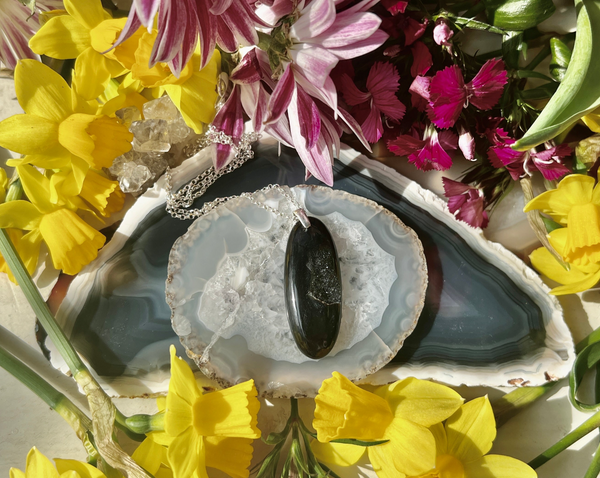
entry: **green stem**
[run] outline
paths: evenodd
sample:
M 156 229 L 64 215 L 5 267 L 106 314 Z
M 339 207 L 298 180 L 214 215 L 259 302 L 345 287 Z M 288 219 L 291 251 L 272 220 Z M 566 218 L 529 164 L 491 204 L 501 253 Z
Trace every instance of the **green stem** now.
M 534 70 L 545 58 L 551 54 L 551 49 L 549 45 L 546 45 L 532 60 L 525 68 L 527 70 Z
M 299 417 L 298 408 L 298 402 L 296 398 L 291 398 L 290 401 L 291 405 L 290 418 L 297 418 Z
M 591 432 L 600 426 L 600 412 L 597 413 L 556 443 L 534 459 L 528 464 L 535 469 L 539 467 L 569 447 L 577 441 Z
M 41 377 L 27 366 L 0 346 L 0 366 L 16 378 L 33 392 L 40 398 L 51 408 L 57 412 L 73 429 L 79 438 L 83 441 L 87 438 L 92 429 L 92 422 L 80 409 L 63 394 L 54 388 Z
M 32 280 L 8 236 L 3 228 L 0 232 L 0 252 L 6 261 L 39 321 L 42 325 L 59 351 L 74 377 L 79 371 L 87 371 L 87 368 L 80 358 L 60 327 L 59 327 L 42 296 Z
M 600 473 L 600 445 L 596 451 L 589 467 L 584 476 L 584 478 L 597 478 Z

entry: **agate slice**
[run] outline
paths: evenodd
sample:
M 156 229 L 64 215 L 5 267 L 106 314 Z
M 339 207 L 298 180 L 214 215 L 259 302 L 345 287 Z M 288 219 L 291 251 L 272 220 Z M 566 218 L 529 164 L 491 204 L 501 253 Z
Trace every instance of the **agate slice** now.
M 387 210 L 369 200 L 330 188 L 298 186 L 290 190 L 310 217 L 312 226 L 298 237 L 293 231 L 299 228 L 291 221 L 292 203 L 276 189 L 255 196 L 259 203 L 265 203 L 281 212 L 283 217 L 275 215 L 244 198 L 236 198 L 196 220 L 182 237 L 175 242 L 170 257 L 166 289 L 167 301 L 171 307 L 173 327 L 202 371 L 224 387 L 252 378 L 262 396 L 281 398 L 315 396 L 322 381 L 338 370 L 352 380 L 363 379 L 389 362 L 415 326 L 423 304 L 427 280 L 425 261 L 420 243 L 413 231 Z M 327 308 L 341 307 L 342 317 L 338 338 L 337 317 L 330 317 L 333 329 L 318 323 L 318 317 L 298 317 L 292 329 L 288 326 L 284 273 L 288 241 L 328 235 L 339 254 L 339 264 L 333 264 L 329 254 L 320 255 L 317 248 L 324 246 L 321 240 L 307 240 L 296 259 L 313 268 L 339 268 L 341 283 L 336 283 L 337 270 L 328 271 L 334 276 L 303 275 L 307 282 L 299 285 L 302 292 L 312 296 Z
M 423 245 L 429 273 L 429 283 L 422 312 L 417 326 L 393 360 L 366 380 L 377 384 L 408 376 L 433 379 L 453 385 L 482 385 L 487 386 L 536 385 L 567 376 L 574 359 L 573 343 L 557 299 L 551 295 L 537 274 L 501 245 L 487 241 L 482 232 L 456 220 L 448 211 L 443 200 L 380 163 L 366 158 L 350 148 L 344 148 L 334 166 L 335 187 L 372 200 L 391 211 L 416 232 Z M 58 313 L 58 319 L 78 350 L 99 376 L 105 388 L 113 395 L 139 395 L 166 391 L 169 377 L 169 344 L 177 344 L 180 356 L 186 354 L 171 326 L 171 312 L 164 298 L 169 253 L 173 244 L 192 223 L 171 218 L 164 210 L 165 196 L 162 183 L 139 198 L 109 243 L 101 250 L 97 259 L 75 278 Z M 194 206 L 201 207 L 204 201 L 259 189 L 271 183 L 294 185 L 305 183 L 304 168 L 295 151 L 283 147 L 281 155 L 276 144 L 258 144 L 255 158 L 242 167 L 220 178 Z M 209 152 L 204 152 L 183 163 L 174 176 L 175 184 L 181 186 L 212 164 Z M 68 370 L 54 349 L 52 355 L 53 363 L 64 371 Z M 325 216 L 333 211 L 323 210 Z
M 284 265 L 284 289 L 286 309 L 291 332 L 300 351 L 310 358 L 317 359 L 324 357 L 331 351 L 338 336 L 342 314 L 342 280 L 338 254 L 334 241 L 324 223 L 315 217 L 310 217 L 310 226 L 306 229 L 300 221 L 295 224 L 290 233 L 287 243 Z

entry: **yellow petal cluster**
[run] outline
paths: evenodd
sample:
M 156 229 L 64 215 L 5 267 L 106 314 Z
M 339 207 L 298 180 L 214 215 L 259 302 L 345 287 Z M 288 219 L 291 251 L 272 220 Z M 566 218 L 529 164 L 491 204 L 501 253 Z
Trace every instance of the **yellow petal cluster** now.
M 151 470 L 160 471 L 160 464 L 169 466 L 174 478 L 207 478 L 206 468 L 216 468 L 235 478 L 245 478 L 249 476 L 249 467 L 252 457 L 252 441 L 261 435 L 257 425 L 257 415 L 260 407 L 254 382 L 251 380 L 223 390 L 203 394 L 196 382 L 192 371 L 187 363 L 175 355 L 175 348 L 171 345 L 171 376 L 165 410 L 165 432 L 151 435 L 154 444 L 167 445 L 166 459 L 155 459 Z M 146 459 L 141 457 L 141 451 L 137 462 L 144 466 Z M 153 445 L 147 444 L 148 449 Z
M 86 463 L 73 460 L 55 459 L 56 468 L 49 459 L 42 454 L 37 448 L 33 447 L 28 454 L 26 462 L 26 471 L 24 472 L 15 468 L 10 468 L 10 478 L 106 478 L 104 474 L 96 468 Z
M 373 393 L 356 386 L 341 374 L 334 372 L 332 378 L 324 381 L 315 400 L 316 404 L 313 426 L 317 431 L 317 439 L 321 444 L 312 447 L 317 456 L 325 461 L 332 459 L 338 464 L 354 464 L 361 456 L 348 445 L 335 444 L 324 446 L 329 441 L 342 438 L 351 438 L 368 441 L 390 440 L 385 444 L 367 447 L 368 457 L 379 478 L 402 478 L 421 475 L 435 467 L 436 457 L 435 435 L 427 428 L 450 417 L 462 405 L 462 398 L 450 388 L 429 382 L 411 378 L 376 388 Z
M 35 157 L 29 162 L 36 164 L 36 160 L 51 159 L 55 166 L 69 164 L 73 156 L 83 159 L 92 167 L 98 169 L 110 166 L 115 158 L 130 150 L 133 136 L 117 119 L 102 115 L 91 114 L 89 104 L 78 100 L 75 94 L 61 76 L 48 67 L 35 60 L 21 60 L 15 70 L 15 86 L 19 102 L 26 114 L 12 116 L 0 123 L 0 146 L 16 152 Z
M 64 0 L 66 14 L 52 16 L 30 41 L 30 47 L 34 52 L 58 59 L 75 59 L 75 73 L 78 78 L 86 78 L 77 92 L 90 101 L 101 95 L 110 79 L 125 74 L 131 65 L 131 60 L 138 36 L 131 38 L 111 51 L 112 45 L 118 38 L 126 22 L 126 18 L 114 19 L 102 7 L 100 0 Z
M 475 399 L 463 405 L 443 424 L 439 423 L 431 427 L 431 431 L 435 437 L 437 454 L 435 468 L 424 474 L 418 475 L 410 478 L 534 478 L 538 475 L 532 468 L 520 461 L 510 457 L 498 455 L 487 455 L 496 436 L 496 426 L 492 408 L 486 396 Z
M 593 178 L 587 175 L 576 174 L 565 177 L 554 190 L 547 191 L 531 200 L 525 207 L 525 212 L 538 209 L 565 227 L 551 231 L 549 238 L 551 245 L 571 267 L 567 270 L 557 262 L 547 250 L 540 248 L 533 252 L 530 257 L 535 268 L 547 276 L 563 285 L 552 290 L 553 294 L 559 295 L 580 292 L 594 286 L 600 279 L 600 189 Z

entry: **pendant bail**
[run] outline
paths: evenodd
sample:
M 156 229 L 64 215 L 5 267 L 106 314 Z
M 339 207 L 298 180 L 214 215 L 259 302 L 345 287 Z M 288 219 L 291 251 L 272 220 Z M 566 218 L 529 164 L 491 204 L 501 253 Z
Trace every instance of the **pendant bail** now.
M 302 225 L 304 229 L 308 229 L 311 225 L 310 221 L 304 209 L 300 208 L 299 208 L 294 211 L 294 214 L 301 224 Z

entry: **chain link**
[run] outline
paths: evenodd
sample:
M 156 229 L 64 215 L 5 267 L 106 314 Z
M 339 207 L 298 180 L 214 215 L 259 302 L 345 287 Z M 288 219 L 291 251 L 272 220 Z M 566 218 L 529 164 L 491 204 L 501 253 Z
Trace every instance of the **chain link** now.
M 290 219 L 295 222 L 298 217 L 294 214 L 286 214 L 256 199 L 255 195 L 259 193 L 265 193 L 271 190 L 276 190 L 291 202 L 294 210 L 302 209 L 294 197 L 278 184 L 271 184 L 252 193 L 245 192 L 237 196 L 222 197 L 206 203 L 199 209 L 190 209 L 195 200 L 203 195 L 214 182 L 222 176 L 237 169 L 254 156 L 251 144 L 259 139 L 260 135 L 256 133 L 249 133 L 242 136 L 237 147 L 231 137 L 210 127 L 206 134 L 199 138 L 190 149 L 184 149 L 184 154 L 191 156 L 208 146 L 212 144 L 222 144 L 229 145 L 234 149 L 235 153 L 233 160 L 223 168 L 216 171 L 213 165 L 176 192 L 172 192 L 172 177 L 169 167 L 166 172 L 166 187 L 167 193 L 166 210 L 172 217 L 182 220 L 196 219 L 207 214 L 219 206 L 237 198 L 245 198 L 254 204 L 270 212 L 279 217 Z

